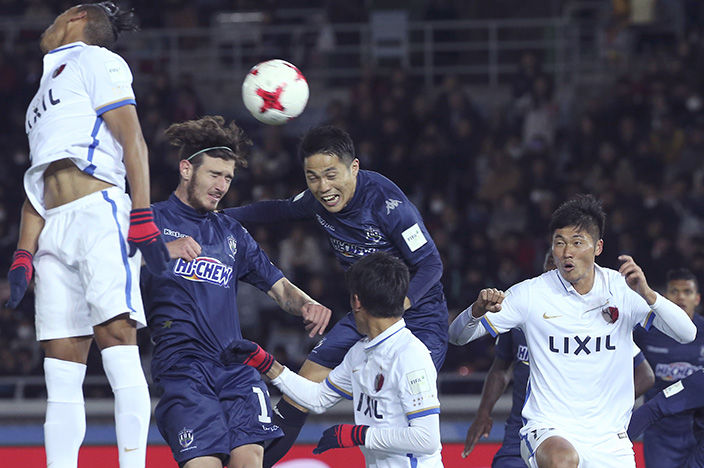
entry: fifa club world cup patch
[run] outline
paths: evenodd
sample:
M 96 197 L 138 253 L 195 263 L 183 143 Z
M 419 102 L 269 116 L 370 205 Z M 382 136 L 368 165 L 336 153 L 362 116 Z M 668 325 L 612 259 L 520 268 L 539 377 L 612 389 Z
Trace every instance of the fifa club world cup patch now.
M 379 392 L 382 388 L 384 383 L 384 375 L 380 373 L 376 375 L 374 385 L 375 392 Z
M 663 390 L 663 393 L 666 398 L 669 398 L 684 390 L 684 386 L 681 381 L 678 381 Z
M 411 252 L 414 252 L 427 243 L 427 240 L 424 235 L 418 224 L 415 224 L 401 233 L 404 239 Z
M 406 375 L 407 379 L 409 385 L 411 390 L 411 394 L 415 395 L 421 393 L 429 391 L 430 387 L 429 383 L 425 369 L 420 369 L 410 373 Z
M 602 313 L 606 321 L 610 323 L 615 323 L 617 320 L 619 316 L 619 311 L 617 307 L 604 307 L 606 308 L 602 309 Z

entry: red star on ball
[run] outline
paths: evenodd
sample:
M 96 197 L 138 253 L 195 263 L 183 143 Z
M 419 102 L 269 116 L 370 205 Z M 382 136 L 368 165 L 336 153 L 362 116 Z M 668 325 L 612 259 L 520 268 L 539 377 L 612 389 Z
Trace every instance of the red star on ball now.
M 281 85 L 274 92 L 267 91 L 261 88 L 257 89 L 256 94 L 263 99 L 263 103 L 259 111 L 261 113 L 263 113 L 270 109 L 282 111 L 284 110 L 284 108 L 280 101 L 280 96 L 284 89 Z

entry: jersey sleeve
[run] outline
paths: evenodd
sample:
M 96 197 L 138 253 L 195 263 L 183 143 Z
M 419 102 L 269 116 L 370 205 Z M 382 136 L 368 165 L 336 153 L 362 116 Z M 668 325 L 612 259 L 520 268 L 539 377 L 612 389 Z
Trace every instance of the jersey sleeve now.
M 273 265 L 268 256 L 247 231 L 240 226 L 239 242 L 237 247 L 238 279 L 250 284 L 265 292 L 269 291 L 274 284 L 285 276 L 277 267 Z
M 398 391 L 401 404 L 406 416 L 409 421 L 424 416 L 440 413 L 440 406 L 437 388 L 437 373 L 427 349 L 423 346 L 412 346 L 404 349 L 406 353 L 398 361 L 398 369 L 396 375 L 398 382 Z
M 310 192 L 311 191 L 307 190 L 289 199 L 274 200 L 268 201 L 260 201 L 247 205 L 223 210 L 224 214 L 233 218 L 246 225 L 255 224 L 262 224 L 285 221 L 290 221 L 305 220 L 314 217 L 314 211 L 311 207 L 311 203 L 318 203 Z
M 81 68 L 86 90 L 97 115 L 101 115 L 110 110 L 129 104 L 137 105 L 132 87 L 133 76 L 127 63 L 118 55 L 106 49 L 98 47 L 86 47 L 80 58 Z
M 384 194 L 387 198 L 383 201 L 380 196 L 376 203 L 382 204 L 376 211 L 379 225 L 384 227 L 385 234 L 398 248 L 407 264 L 416 266 L 423 258 L 438 250 L 430 236 L 418 210 L 399 189 L 398 193 Z
M 350 363 L 351 356 L 351 352 L 348 352 L 342 362 L 330 372 L 324 382 L 325 385 L 341 397 L 349 400 L 353 400 L 352 375 L 352 367 Z
M 502 309 L 498 312 L 490 312 L 485 314 L 480 320 L 486 331 L 494 337 L 506 332 L 525 323 L 529 300 L 528 284 L 524 282 L 514 286 L 507 290 L 505 298 L 501 305 Z

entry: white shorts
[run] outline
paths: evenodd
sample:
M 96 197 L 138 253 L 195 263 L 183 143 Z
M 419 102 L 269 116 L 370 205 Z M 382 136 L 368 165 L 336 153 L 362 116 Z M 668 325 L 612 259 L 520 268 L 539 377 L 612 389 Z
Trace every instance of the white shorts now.
M 576 438 L 568 432 L 552 427 L 545 427 L 537 425 L 531 427 L 525 426 L 520 430 L 521 446 L 521 456 L 529 468 L 539 468 L 534 456 L 538 447 L 546 440 L 551 437 L 558 436 L 563 438 L 570 442 L 577 451 L 579 458 L 578 468 L 636 468 L 635 457 L 631 443 L 625 431 L 619 434 L 615 434 L 604 441 L 592 443 L 586 443 Z
M 67 204 L 48 210 L 45 215 L 45 224 L 40 236 L 38 249 L 33 262 L 35 268 L 36 324 L 37 340 L 41 340 L 92 335 L 94 327 L 126 312 L 142 328 L 146 323 L 139 285 L 141 257 L 140 251 L 129 259 L 127 241 L 131 203 L 129 196 L 116 186 L 89 195 Z

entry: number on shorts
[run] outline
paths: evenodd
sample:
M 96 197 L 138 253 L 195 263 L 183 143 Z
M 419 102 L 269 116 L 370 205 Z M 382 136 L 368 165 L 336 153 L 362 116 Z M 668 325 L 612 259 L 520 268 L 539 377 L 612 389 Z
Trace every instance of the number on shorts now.
M 263 390 L 259 387 L 252 387 L 253 392 L 257 395 L 260 404 L 261 412 L 258 417 L 259 423 L 271 423 L 271 418 L 268 413 L 268 410 L 265 397 Z

